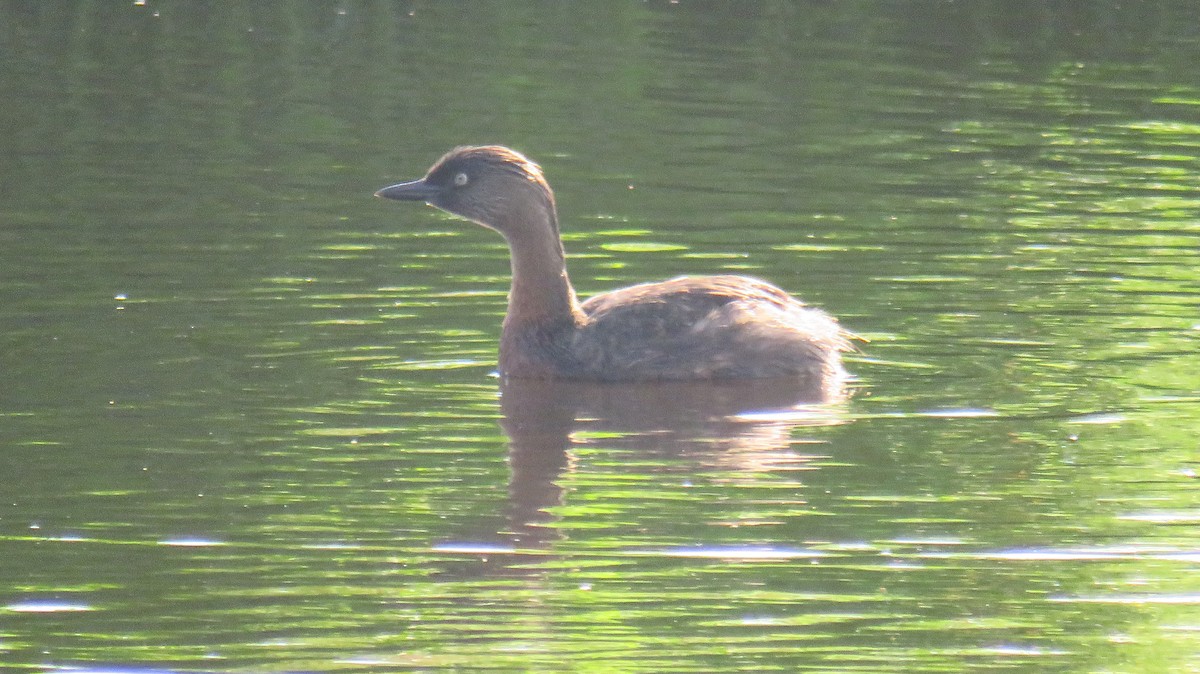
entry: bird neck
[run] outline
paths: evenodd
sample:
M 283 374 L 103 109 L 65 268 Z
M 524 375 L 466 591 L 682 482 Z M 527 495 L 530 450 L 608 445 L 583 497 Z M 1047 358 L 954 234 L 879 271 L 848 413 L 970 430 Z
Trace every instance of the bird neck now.
M 541 325 L 556 326 L 578 323 L 583 314 L 566 270 L 565 255 L 560 236 L 553 201 L 544 204 L 531 205 L 522 215 L 524 219 L 523 226 L 505 229 L 505 235 L 510 249 L 512 276 L 504 329 Z

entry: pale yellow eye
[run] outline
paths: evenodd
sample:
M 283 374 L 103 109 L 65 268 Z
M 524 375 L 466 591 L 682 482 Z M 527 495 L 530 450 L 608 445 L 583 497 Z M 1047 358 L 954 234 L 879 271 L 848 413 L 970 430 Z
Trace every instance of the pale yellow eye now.
M 459 173 L 455 175 L 453 182 L 456 187 L 461 187 L 466 185 L 469 181 L 469 176 L 465 173 Z

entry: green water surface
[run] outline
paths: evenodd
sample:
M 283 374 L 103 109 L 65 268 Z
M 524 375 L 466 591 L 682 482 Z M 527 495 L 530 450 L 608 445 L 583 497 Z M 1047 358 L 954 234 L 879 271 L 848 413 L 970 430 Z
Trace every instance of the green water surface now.
M 1200 39 L 1192 1 L 1008 2 L 162 2 L 0 3 L 0 668 L 6 671 L 391 672 L 1200 672 Z M 377 187 L 418 176 L 450 146 L 489 141 L 512 145 L 539 161 L 556 189 L 572 277 L 581 295 L 680 274 L 741 273 L 764 277 L 834 314 L 867 340 L 848 361 L 857 393 L 842 406 L 799 408 L 773 387 L 502 385 L 493 374 L 508 279 L 507 250 L 495 234 L 423 207 L 371 199 Z

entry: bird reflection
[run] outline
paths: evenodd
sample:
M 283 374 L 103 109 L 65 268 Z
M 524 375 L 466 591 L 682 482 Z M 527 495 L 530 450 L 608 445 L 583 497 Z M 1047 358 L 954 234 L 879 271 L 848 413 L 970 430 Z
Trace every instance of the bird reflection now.
M 501 392 L 502 428 L 509 441 L 510 480 L 507 515 L 508 533 L 515 548 L 540 550 L 559 538 L 552 509 L 563 504 L 562 478 L 572 470 L 572 449 L 597 442 L 592 438 L 601 437 L 605 447 L 632 450 L 661 457 L 681 459 L 681 470 L 709 467 L 728 469 L 733 476 L 801 467 L 808 457 L 798 450 L 793 433 L 798 427 L 837 424 L 845 420 L 838 406 L 831 404 L 818 392 L 797 390 L 794 380 L 711 383 L 667 382 L 612 384 L 546 380 L 512 379 L 503 382 Z

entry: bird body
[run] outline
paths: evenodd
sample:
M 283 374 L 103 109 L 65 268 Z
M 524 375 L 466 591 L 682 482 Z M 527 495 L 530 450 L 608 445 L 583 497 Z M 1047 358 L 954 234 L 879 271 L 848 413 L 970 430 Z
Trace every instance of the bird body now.
M 567 274 L 554 197 L 538 166 L 517 152 L 500 146 L 457 147 L 439 160 L 423 179 L 386 187 L 375 194 L 385 198 L 422 201 L 500 232 L 508 242 L 512 259 L 512 286 L 501 336 L 499 366 L 502 376 L 610 381 L 687 380 L 725 380 L 792 377 L 829 398 L 838 394 L 846 378 L 839 354 L 850 349 L 849 336 L 832 317 L 762 280 L 736 275 L 685 277 L 627 287 L 578 301 Z

